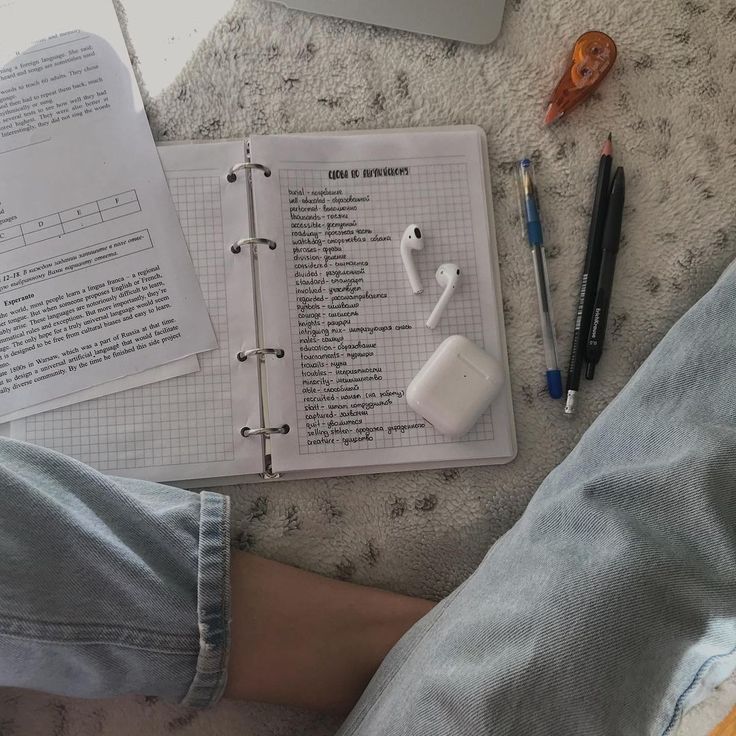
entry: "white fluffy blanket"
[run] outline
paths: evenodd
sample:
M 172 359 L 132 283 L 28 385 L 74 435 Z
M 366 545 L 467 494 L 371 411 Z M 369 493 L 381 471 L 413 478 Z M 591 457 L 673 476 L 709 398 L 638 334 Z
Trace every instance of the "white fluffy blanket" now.
M 493 46 L 475 47 L 291 12 L 261 0 L 240 0 L 225 14 L 222 0 L 205 3 L 123 0 L 130 18 L 129 32 L 134 58 L 139 44 L 141 80 L 154 133 L 159 140 L 234 137 L 264 133 L 476 123 L 488 132 L 519 449 L 518 459 L 508 466 L 285 483 L 226 490 L 234 500 L 234 538 L 238 546 L 329 575 L 437 598 L 446 594 L 468 575 L 492 542 L 515 522 L 543 477 L 565 456 L 591 421 L 615 395 L 669 327 L 712 283 L 736 253 L 736 7 L 731 0 L 592 0 L 588 2 L 509 0 L 502 35 Z M 562 353 L 567 356 L 598 152 L 607 131 L 613 131 L 618 161 L 626 164 L 630 195 L 611 317 L 610 345 L 593 388 L 585 391 L 581 414 L 571 423 L 545 395 L 534 291 L 528 252 L 520 243 L 510 164 L 525 151 L 535 156 L 552 257 L 550 266 Z M 326 735 L 335 732 L 336 721 L 278 708 L 228 703 L 206 713 L 189 712 L 142 698 L 99 703 L 6 692 L 0 698 L 1 735 L 112 736 L 171 734 L 274 736 L 283 734 Z M 591 102 L 550 131 L 541 127 L 546 98 L 560 76 L 566 55 L 579 34 L 594 27 L 609 32 L 620 45 L 618 65 Z M 736 680 L 683 723 L 684 736 L 704 736 L 736 700 Z

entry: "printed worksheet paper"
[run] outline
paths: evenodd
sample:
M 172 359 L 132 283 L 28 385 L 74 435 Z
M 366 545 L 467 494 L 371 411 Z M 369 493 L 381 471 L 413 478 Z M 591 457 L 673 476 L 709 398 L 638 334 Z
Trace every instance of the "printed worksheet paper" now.
M 237 360 L 238 352 L 256 345 L 251 252 L 245 248 L 236 256 L 227 246 L 249 232 L 244 177 L 228 184 L 224 172 L 245 155 L 243 142 L 162 145 L 160 154 L 218 338 L 218 348 L 201 356 L 199 372 L 37 415 L 12 424 L 12 436 L 63 452 L 108 473 L 161 481 L 181 481 L 253 475 L 264 471 L 261 439 L 242 437 L 240 430 L 245 426 L 260 426 L 260 399 L 256 359 Z
M 7 0 L 0 5 L 0 207 L 0 419 L 36 411 L 33 406 L 215 348 L 217 344 L 155 148 L 114 8 L 109 0 L 76 0 L 60 3 L 31 0 Z

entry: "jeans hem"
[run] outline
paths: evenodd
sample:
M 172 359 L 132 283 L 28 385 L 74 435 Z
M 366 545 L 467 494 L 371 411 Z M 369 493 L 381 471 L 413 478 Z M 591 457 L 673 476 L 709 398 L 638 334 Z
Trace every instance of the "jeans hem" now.
M 227 670 L 230 639 L 230 503 L 229 497 L 211 492 L 201 492 L 198 575 L 198 621 L 200 644 L 196 673 L 188 691 L 181 704 L 188 707 L 203 708 L 216 704 L 222 696 L 227 682 Z
M 668 725 L 662 733 L 662 736 L 669 736 L 673 735 L 680 724 L 683 715 L 692 707 L 687 705 L 687 701 L 693 694 L 707 676 L 708 672 L 715 664 L 725 660 L 733 660 L 733 666 L 717 683 L 713 683 L 709 691 L 713 690 L 731 677 L 736 670 L 736 646 L 735 646 L 727 652 L 709 657 L 701 666 L 698 670 L 689 686 L 684 690 L 677 700 L 675 706 L 671 719 Z

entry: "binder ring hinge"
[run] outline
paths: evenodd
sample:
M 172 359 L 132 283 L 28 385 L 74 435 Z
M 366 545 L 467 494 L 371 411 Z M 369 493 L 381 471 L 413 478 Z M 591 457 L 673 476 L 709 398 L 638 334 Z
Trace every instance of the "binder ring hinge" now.
M 241 251 L 243 246 L 248 246 L 267 245 L 271 251 L 277 248 L 277 243 L 272 240 L 264 238 L 244 238 L 236 241 L 230 245 L 230 251 L 234 254 L 239 254 Z
M 276 434 L 284 435 L 289 433 L 290 429 L 289 424 L 284 424 L 279 427 L 265 428 L 257 428 L 253 429 L 248 426 L 241 428 L 240 432 L 243 437 L 265 436 L 269 437 Z
M 237 181 L 237 172 L 241 170 L 259 170 L 263 171 L 265 177 L 271 177 L 271 171 L 269 167 L 261 164 L 250 162 L 243 162 L 235 165 L 230 168 L 227 174 L 227 181 L 231 183 Z
M 240 351 L 237 355 L 237 359 L 242 362 L 245 362 L 250 356 L 257 355 L 264 359 L 266 355 L 274 355 L 279 359 L 284 357 L 285 351 L 280 348 L 256 348 Z

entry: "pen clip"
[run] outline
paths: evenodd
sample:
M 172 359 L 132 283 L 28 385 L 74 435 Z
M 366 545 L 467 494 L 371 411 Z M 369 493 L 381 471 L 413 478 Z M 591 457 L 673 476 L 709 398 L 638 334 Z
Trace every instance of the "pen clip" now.
M 517 184 L 519 196 L 519 202 L 523 231 L 523 235 L 527 240 L 530 247 L 543 246 L 543 239 L 538 196 L 535 182 L 533 162 L 527 157 L 518 162 L 516 169 Z

